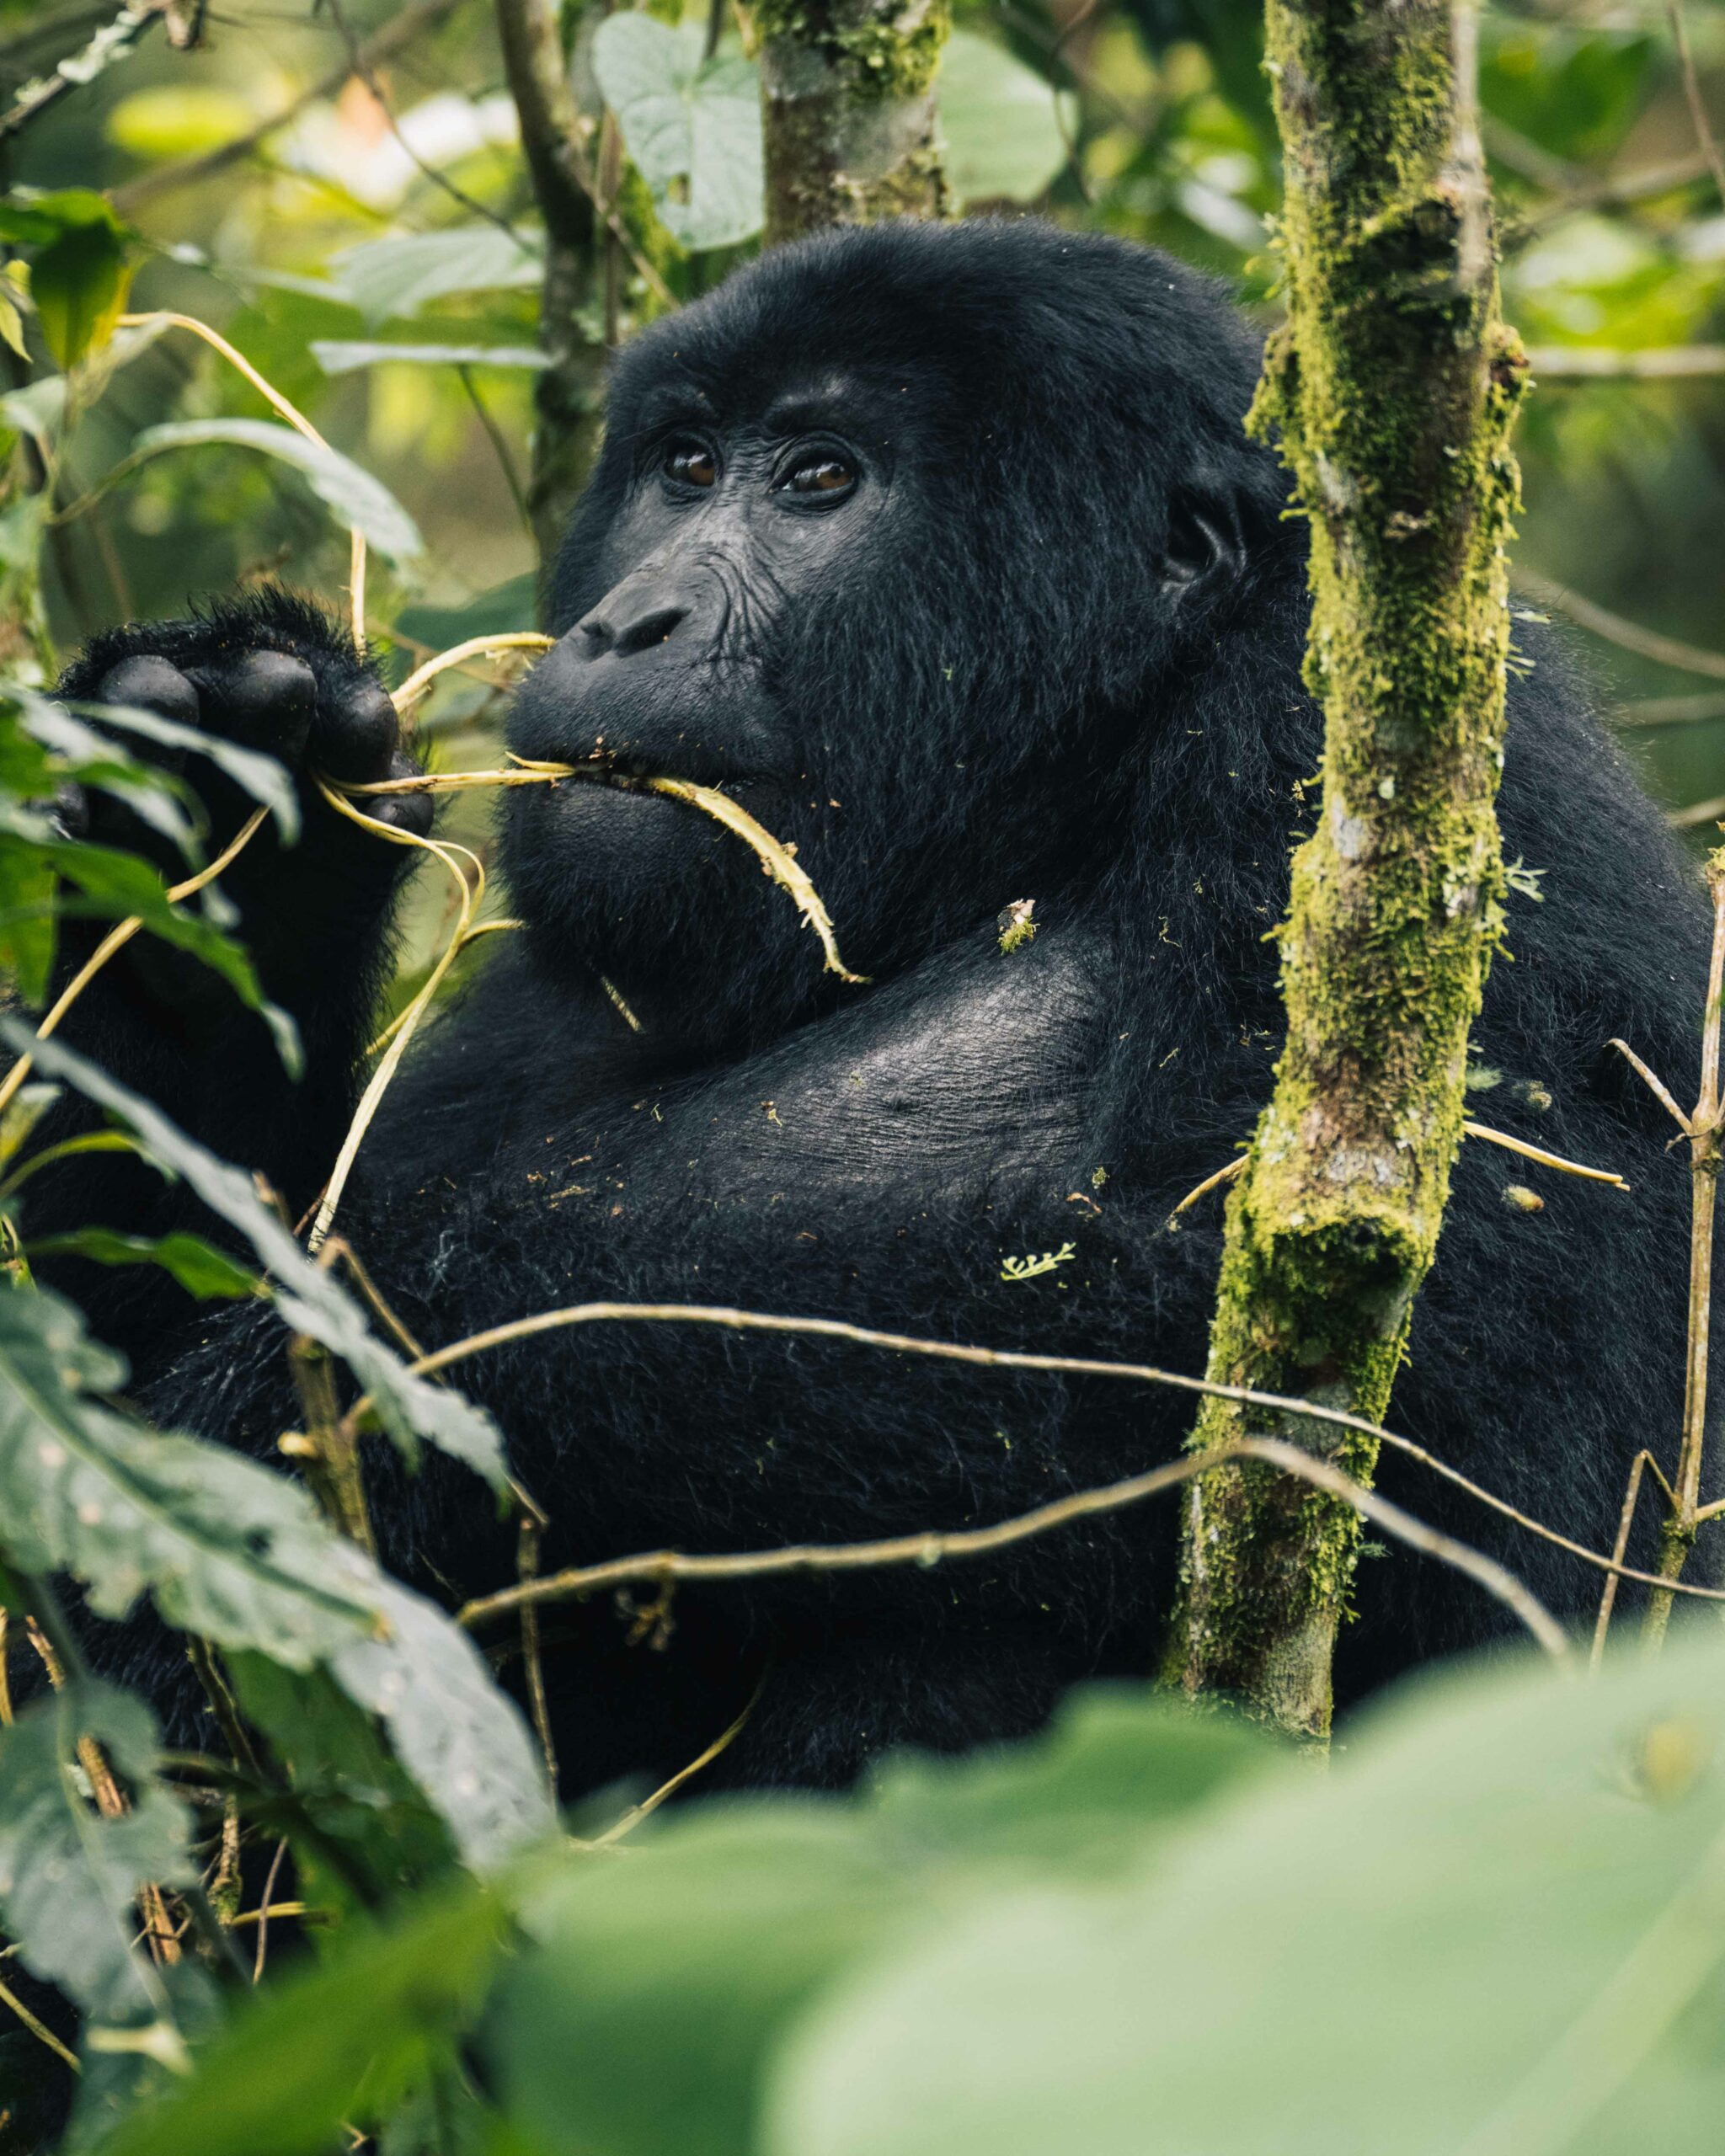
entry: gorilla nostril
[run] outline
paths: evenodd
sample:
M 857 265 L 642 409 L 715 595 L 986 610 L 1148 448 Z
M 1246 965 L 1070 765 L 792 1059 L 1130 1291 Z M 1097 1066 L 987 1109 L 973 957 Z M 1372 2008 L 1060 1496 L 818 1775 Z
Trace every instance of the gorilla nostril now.
M 686 605 L 645 600 L 637 606 L 602 606 L 578 624 L 585 643 L 585 658 L 595 659 L 610 654 L 622 658 L 644 652 L 668 640 L 688 616 L 690 610 Z
M 581 621 L 577 626 L 586 643 L 585 656 L 594 658 L 602 655 L 611 646 L 613 640 L 611 630 L 601 616 L 595 614 Z
M 616 647 L 619 655 L 630 655 L 649 648 L 668 640 L 687 616 L 687 607 L 678 606 L 663 606 L 648 610 L 628 623 L 617 636 Z

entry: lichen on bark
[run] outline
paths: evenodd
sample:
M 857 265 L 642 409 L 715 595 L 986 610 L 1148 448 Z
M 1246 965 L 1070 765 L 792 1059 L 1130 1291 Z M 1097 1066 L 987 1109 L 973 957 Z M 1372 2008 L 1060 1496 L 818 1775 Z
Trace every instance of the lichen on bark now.
M 1279 441 L 1310 530 L 1312 610 L 1305 676 L 1325 714 L 1322 814 L 1294 857 L 1289 914 L 1279 935 L 1288 1032 L 1273 1094 L 1231 1198 L 1209 1362 L 1210 1376 L 1383 1417 L 1415 1297 L 1433 1258 L 1461 1125 L 1467 1040 L 1502 921 L 1503 871 L 1495 819 L 1509 630 L 1505 552 L 1519 488 L 1508 437 L 1526 371 L 1518 342 L 1501 323 L 1486 182 L 1473 103 L 1473 18 L 1466 0 L 1269 0 L 1267 46 L 1288 173 L 1281 231 L 1289 318 L 1271 344 L 1250 427 Z M 1183 1586 L 1164 1673 L 1189 1692 L 1226 1691 L 1298 1735 L 1327 1734 L 1332 1649 L 1351 1582 L 1359 1522 L 1347 1505 L 1255 1463 L 1234 1463 L 1194 1483 L 1187 1506 Z M 1294 1437 L 1369 1480 L 1376 1449 L 1367 1438 L 1209 1401 L 1190 1440 L 1199 1449 L 1250 1432 Z
M 950 0 L 758 0 L 752 19 L 760 41 L 766 177 L 766 238 L 772 244 L 835 224 L 872 223 L 891 216 L 943 215 L 947 201 L 937 136 L 934 78 L 950 25 Z

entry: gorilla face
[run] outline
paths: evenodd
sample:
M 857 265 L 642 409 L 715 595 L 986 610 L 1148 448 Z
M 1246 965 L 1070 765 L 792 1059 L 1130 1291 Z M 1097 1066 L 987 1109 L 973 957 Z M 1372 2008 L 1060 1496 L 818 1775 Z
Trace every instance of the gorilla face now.
M 566 540 L 552 591 L 558 643 L 523 684 L 509 728 L 516 754 L 721 787 L 794 849 L 827 903 L 849 964 L 878 975 L 965 923 L 1058 882 L 1062 859 L 1093 849 L 1114 766 L 1156 702 L 1156 682 L 1243 568 L 1247 527 L 1280 494 L 1268 459 L 1241 436 L 1254 356 L 1218 299 L 1158 258 L 1027 223 L 968 230 L 962 250 L 937 228 L 910 226 L 781 249 L 640 339 L 618 365 L 600 464 Z M 824 991 L 818 947 L 746 850 L 683 803 L 576 782 L 510 792 L 502 806 L 504 864 L 542 963 L 611 979 L 651 1025 L 710 1039 L 780 1025 Z
M 895 544 L 895 521 L 908 514 L 911 486 L 895 486 L 895 457 L 880 399 L 858 382 L 830 376 L 818 384 L 786 385 L 751 408 L 724 412 L 692 382 L 665 382 L 646 399 L 636 426 L 626 483 L 595 551 L 594 579 L 604 588 L 527 679 L 514 709 L 509 739 L 516 753 L 640 776 L 670 776 L 724 789 L 776 833 L 830 798 L 819 739 L 810 739 L 794 707 L 768 687 L 767 656 L 785 615 L 829 619 L 847 606 L 864 562 Z M 677 893 L 716 848 L 683 803 L 576 782 L 520 803 L 533 823 L 531 854 L 557 856 L 563 919 L 616 907 L 623 926 L 628 908 Z

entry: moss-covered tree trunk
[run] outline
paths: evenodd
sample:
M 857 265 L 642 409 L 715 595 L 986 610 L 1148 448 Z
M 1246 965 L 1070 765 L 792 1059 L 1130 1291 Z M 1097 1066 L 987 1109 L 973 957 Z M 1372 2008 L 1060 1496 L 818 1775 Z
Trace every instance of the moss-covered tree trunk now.
M 895 216 L 937 216 L 945 200 L 937 136 L 933 80 L 950 23 L 950 0 L 758 0 L 753 17 L 761 43 L 768 243 L 780 243 L 834 224 L 872 222 Z
M 1232 1196 L 1209 1365 L 1210 1377 L 1310 1398 L 1381 1420 L 1406 1340 L 1412 1305 L 1433 1257 L 1462 1120 L 1466 1049 L 1499 924 L 1503 873 L 1493 808 L 1501 759 L 1508 615 L 1504 549 L 1518 489 L 1507 437 L 1525 369 L 1517 341 L 1500 323 L 1488 203 L 1473 104 L 1473 18 L 1464 0 L 1269 0 L 1268 51 L 1288 173 L 1282 226 L 1290 320 L 1272 343 L 1251 425 L 1279 437 L 1310 527 L 1312 610 L 1306 676 L 1326 716 L 1322 815 L 1295 858 L 1290 912 L 1280 937 L 1288 1033 L 1274 1092 Z M 1186 1521 L 1183 1585 L 1167 1674 L 1189 1691 L 1227 1691 L 1294 1732 L 1322 1737 L 1331 1716 L 1331 1656 L 1354 1566 L 1358 1521 L 1348 1508 L 1264 1466 L 1242 1463 L 1194 1485 Z M 1375 1463 L 1370 1443 L 1291 1417 L 1283 1430 L 1367 1479 Z M 1199 1448 L 1275 1426 L 1274 1418 L 1212 1401 L 1191 1440 Z

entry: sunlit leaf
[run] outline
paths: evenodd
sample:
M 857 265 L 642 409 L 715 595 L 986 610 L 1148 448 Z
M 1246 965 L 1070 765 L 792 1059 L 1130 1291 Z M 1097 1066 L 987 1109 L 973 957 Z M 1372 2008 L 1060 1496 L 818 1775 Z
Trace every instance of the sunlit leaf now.
M 630 157 L 651 191 L 658 216 L 679 243 L 692 251 L 735 243 L 758 232 L 764 220 L 762 148 L 758 69 L 753 61 L 729 55 L 703 61 L 703 34 L 698 24 L 674 29 L 646 13 L 622 9 L 601 21 L 593 40 L 593 65 L 603 94 L 617 116 Z
M 1039 200 L 1064 168 L 1070 155 L 1053 88 L 1000 45 L 969 31 L 955 29 L 948 40 L 937 81 L 939 120 L 947 181 L 962 202 L 1002 199 L 1024 202 Z
M 511 370 L 542 371 L 550 364 L 547 355 L 531 348 L 496 345 L 457 345 L 313 339 L 307 347 L 326 374 L 334 376 L 383 364 L 397 364 L 496 367 Z
M 413 315 L 432 300 L 462 292 L 537 287 L 543 276 L 543 259 L 534 236 L 516 237 L 489 224 L 453 227 L 421 234 L 363 243 L 333 256 L 328 266 L 338 297 L 346 298 L 371 322 Z

